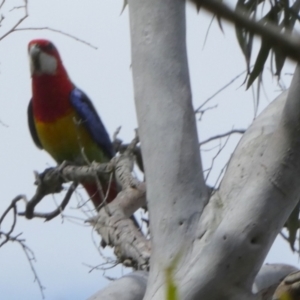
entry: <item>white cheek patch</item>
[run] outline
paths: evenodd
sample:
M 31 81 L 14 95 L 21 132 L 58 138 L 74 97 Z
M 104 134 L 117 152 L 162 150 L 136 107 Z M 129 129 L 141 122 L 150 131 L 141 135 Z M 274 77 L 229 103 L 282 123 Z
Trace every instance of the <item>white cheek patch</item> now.
M 55 57 L 46 53 L 42 52 L 39 55 L 38 60 L 39 58 L 39 72 L 43 74 L 55 75 L 57 68 L 57 61 Z
M 36 52 L 34 48 L 32 48 L 29 54 L 30 60 L 30 67 L 31 75 L 36 74 L 36 75 L 40 75 L 44 74 L 53 75 L 56 73 L 57 67 L 57 61 L 55 57 L 41 51 L 37 51 Z
M 31 75 L 33 75 L 35 71 L 35 67 L 32 59 L 29 55 L 30 69 Z

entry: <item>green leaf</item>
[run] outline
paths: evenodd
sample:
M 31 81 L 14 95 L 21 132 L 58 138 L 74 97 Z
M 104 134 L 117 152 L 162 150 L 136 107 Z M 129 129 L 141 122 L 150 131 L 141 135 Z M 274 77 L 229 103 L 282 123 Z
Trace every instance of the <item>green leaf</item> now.
M 122 7 L 120 15 L 122 15 L 122 13 L 123 13 L 125 9 L 128 4 L 128 0 L 123 0 L 123 7 Z
M 256 60 L 254 67 L 249 76 L 246 89 L 248 89 L 259 75 L 261 74 L 264 68 L 265 63 L 268 57 L 269 53 L 271 49 L 270 43 L 267 41 L 263 41 Z
M 235 30 L 237 39 L 240 47 L 242 51 L 245 58 L 247 67 L 248 73 L 250 73 L 250 63 L 252 50 L 253 40 L 253 34 L 248 31 L 244 28 L 239 26 L 235 26 Z M 243 14 L 245 18 L 250 18 L 252 13 L 253 15 L 253 19 L 255 19 L 255 14 L 257 6 L 253 4 L 257 4 L 257 1 L 250 1 L 246 2 L 245 0 L 239 0 L 237 3 L 235 10 L 236 11 Z
M 178 289 L 174 279 L 174 274 L 178 265 L 179 261 L 181 257 L 181 252 L 179 252 L 174 258 L 171 263 L 169 267 L 165 270 L 166 286 L 166 299 L 169 300 L 179 300 Z
M 224 32 L 221 20 L 220 16 L 216 15 L 219 27 L 222 32 L 223 34 Z M 216 1 L 221 3 L 224 1 L 222 0 L 216 0 Z
M 201 8 L 201 0 L 191 0 L 191 2 L 195 4 L 197 12 L 198 14 Z
M 280 77 L 281 71 L 284 65 L 286 59 L 286 55 L 282 52 L 280 48 L 276 48 L 278 49 L 274 49 L 275 60 L 276 70 L 275 75 L 279 77 Z
M 222 32 L 223 34 L 224 32 L 222 24 L 221 19 L 218 15 L 217 18 L 217 19 L 219 27 Z
M 271 49 L 271 46 L 268 40 L 262 40 L 261 45 L 261 47 L 257 56 L 254 67 L 249 76 L 246 89 L 248 89 L 259 75 L 262 74 L 264 67 L 265 64 Z M 265 25 L 269 24 L 270 23 L 277 24 L 278 26 L 279 19 L 279 15 L 281 11 L 281 6 L 279 5 L 274 5 L 270 10 L 259 22 Z
M 289 5 L 289 0 L 281 0 L 281 2 L 283 6 L 284 12 L 284 16 L 283 20 L 279 26 L 282 28 L 283 32 L 287 31 L 292 32 L 295 25 L 295 23 L 298 17 L 298 13 L 300 8 L 300 1 L 296 1 L 290 8 Z M 276 74 L 279 78 L 280 77 L 281 71 L 284 65 L 286 59 L 286 55 L 281 51 L 280 47 L 274 49 L 276 71 L 275 76 Z

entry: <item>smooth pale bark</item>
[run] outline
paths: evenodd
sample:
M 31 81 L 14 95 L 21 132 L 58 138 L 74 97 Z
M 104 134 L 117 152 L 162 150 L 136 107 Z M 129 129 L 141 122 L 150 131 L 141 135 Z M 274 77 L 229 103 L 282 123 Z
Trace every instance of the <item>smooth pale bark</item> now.
M 287 275 L 296 271 L 298 271 L 298 269 L 290 265 L 282 264 L 265 264 L 261 269 L 257 275 L 252 289 L 254 293 L 264 290 L 273 285 L 279 285 L 282 279 L 284 279 Z
M 207 193 L 202 171 L 198 142 L 195 118 L 192 105 L 186 50 L 185 23 L 185 2 L 181 0 L 129 0 L 132 55 L 132 66 L 136 108 L 138 120 L 138 124 L 146 176 L 147 196 L 150 219 L 150 225 L 152 240 L 151 270 L 145 299 L 165 299 L 165 270 L 172 262 L 175 256 L 180 253 L 182 258 L 179 263 L 178 270 L 184 267 L 188 249 L 192 242 L 195 229 L 204 206 L 207 202 Z
M 137 271 L 126 275 L 119 279 L 112 282 L 106 287 L 92 296 L 86 300 L 142 300 L 144 296 L 147 284 L 148 273 L 143 271 Z
M 251 288 L 255 277 L 266 255 L 276 236 L 299 199 L 300 191 L 300 103 L 299 99 L 300 91 L 300 69 L 297 67 L 286 101 L 284 94 L 261 115 L 246 133 L 234 153 L 223 181 L 219 192 L 215 194 L 206 208 L 199 224 L 198 240 L 194 244 L 194 253 L 191 257 L 191 262 L 187 267 L 188 273 L 183 283 L 182 293 L 185 299 L 197 299 L 210 295 L 210 299 L 252 299 Z M 209 222 L 214 218 L 215 222 Z
M 134 300 L 142 300 L 144 296 L 146 289 L 148 277 L 148 272 L 137 271 L 126 275 L 119 279 L 112 282 L 103 289 L 91 296 L 87 300 Z M 292 266 L 283 264 L 265 264 L 261 269 L 255 279 L 253 287 L 253 293 L 261 292 L 264 296 L 267 294 L 271 296 L 268 298 L 264 297 L 263 300 L 271 300 L 272 295 L 276 288 L 284 277 L 293 272 L 297 271 L 298 269 Z M 267 290 L 271 287 L 270 291 Z

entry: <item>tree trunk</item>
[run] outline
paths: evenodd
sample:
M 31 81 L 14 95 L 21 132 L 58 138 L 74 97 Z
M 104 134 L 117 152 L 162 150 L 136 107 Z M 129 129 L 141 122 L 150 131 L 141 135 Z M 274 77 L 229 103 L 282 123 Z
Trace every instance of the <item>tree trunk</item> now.
M 152 241 L 151 269 L 145 299 L 165 299 L 165 271 L 179 252 L 182 257 L 178 266 L 178 271 L 185 266 L 185 258 L 190 251 L 196 226 L 204 206 L 207 202 L 207 193 L 202 171 L 194 112 L 192 106 L 186 48 L 185 23 L 185 2 L 181 0 L 129 0 L 132 53 L 132 65 L 136 107 L 146 178 L 148 207 L 151 221 L 150 226 Z
M 208 195 L 203 176 L 195 119 L 191 98 L 185 39 L 185 2 L 181 0 L 129 0 L 132 52 L 132 65 L 136 107 L 146 176 L 147 197 L 149 210 L 152 247 L 151 262 L 145 300 L 159 300 L 166 299 L 166 271 L 171 265 L 175 266 L 174 276 L 181 300 L 208 299 L 212 300 L 257 299 L 261 296 L 251 293 L 254 279 L 266 255 L 276 236 L 298 201 L 300 193 L 300 143 L 299 135 L 300 125 L 300 67 L 297 68 L 286 102 L 286 93 L 282 97 L 283 101 L 278 101 L 267 109 L 254 123 L 244 136 L 234 154 L 223 180 L 219 191 L 215 192 L 208 203 Z

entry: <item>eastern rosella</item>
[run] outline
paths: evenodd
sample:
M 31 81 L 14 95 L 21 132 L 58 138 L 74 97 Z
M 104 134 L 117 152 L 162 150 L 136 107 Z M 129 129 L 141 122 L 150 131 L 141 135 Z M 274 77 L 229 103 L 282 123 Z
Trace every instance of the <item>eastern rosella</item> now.
M 59 164 L 64 161 L 68 161 L 78 165 L 83 165 L 87 164 L 87 160 L 91 162 L 95 161 L 101 163 L 108 162 L 114 155 L 114 149 L 108 134 L 103 124 L 92 103 L 86 95 L 71 82 L 57 50 L 51 41 L 40 39 L 30 41 L 28 48 L 32 81 L 32 98 L 28 107 L 28 121 L 31 134 L 36 146 L 47 151 L 55 160 Z M 91 198 L 96 208 L 103 202 L 102 198 L 96 183 L 83 183 L 84 187 Z M 117 182 L 113 181 L 106 200 L 109 202 L 113 200 L 117 193 Z M 104 195 L 106 195 L 109 184 L 109 178 L 104 176 L 100 179 Z

